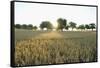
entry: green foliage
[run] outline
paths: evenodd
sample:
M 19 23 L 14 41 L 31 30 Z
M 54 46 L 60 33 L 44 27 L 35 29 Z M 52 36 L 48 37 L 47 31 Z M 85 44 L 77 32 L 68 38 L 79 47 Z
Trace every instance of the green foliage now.
M 61 32 L 66 26 L 66 19 L 59 18 L 57 21 L 58 25 L 57 29 L 59 30 L 60 28 Z
M 69 22 L 69 24 L 73 31 L 73 28 L 77 28 L 76 27 L 77 24 L 73 22 Z
M 95 25 L 96 24 L 92 23 L 91 22 L 90 27 L 92 30 L 92 32 L 95 27 Z
M 69 28 L 68 24 L 65 28 L 67 31 Z
M 37 26 L 34 26 L 33 29 L 36 30 L 37 30 Z
M 65 19 L 59 18 L 57 21 L 58 25 L 57 28 L 52 25 L 51 22 L 47 21 L 43 21 L 40 25 L 39 27 L 43 30 L 45 27 L 47 30 L 51 30 L 55 28 L 58 30 L 64 31 L 62 30 L 64 29 L 68 30 L 70 26 L 71 27 L 73 31 L 74 28 L 80 29 L 84 30 L 83 29 L 85 30 L 86 28 L 87 30 L 90 29 L 92 29 L 92 32 L 94 28 L 95 30 L 96 26 L 94 23 L 88 24 L 90 25 L 86 24 L 82 24 L 77 27 L 76 26 L 77 24 L 73 22 L 69 22 L 69 25 L 67 25 L 67 20 Z M 23 25 L 17 24 L 15 24 L 15 28 L 20 29 L 24 29 L 33 30 L 31 29 L 37 30 L 39 28 L 36 26 L 31 25 L 33 24 L 26 25 L 28 24 L 21 24 Z
M 85 26 L 86 29 L 90 29 L 90 27 L 87 23 Z
M 27 25 L 26 29 L 33 29 L 33 25 L 32 24 L 28 24 L 30 25 Z
M 27 25 L 25 24 L 24 24 L 20 27 L 23 29 L 27 29 Z
M 48 29 L 52 29 L 53 27 L 53 25 L 48 21 L 43 21 L 40 25 L 41 30 L 42 29 L 47 28 Z
M 21 25 L 20 24 L 16 24 L 15 27 L 15 28 L 20 29 L 21 27 Z
M 80 30 L 84 29 L 85 31 L 85 27 L 82 23 L 82 25 L 79 25 L 78 29 L 82 29 Z
M 36 26 L 34 26 L 31 24 L 26 25 L 28 24 L 21 24 L 23 25 L 17 24 L 16 23 L 15 28 L 19 29 L 32 30 L 32 29 L 37 30 L 39 28 Z

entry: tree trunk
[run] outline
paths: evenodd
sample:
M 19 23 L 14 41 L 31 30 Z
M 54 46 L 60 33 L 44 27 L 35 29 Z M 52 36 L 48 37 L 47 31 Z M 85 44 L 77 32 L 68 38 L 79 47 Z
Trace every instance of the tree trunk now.
M 73 27 L 72 30 L 73 32 Z
M 93 29 L 92 30 L 93 32 Z
M 63 29 L 61 29 L 61 32 L 63 32 Z

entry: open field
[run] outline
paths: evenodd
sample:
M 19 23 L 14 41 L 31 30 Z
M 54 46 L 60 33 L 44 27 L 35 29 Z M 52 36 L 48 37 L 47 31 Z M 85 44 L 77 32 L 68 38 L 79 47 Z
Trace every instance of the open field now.
M 65 31 L 63 32 L 59 31 L 61 32 L 53 31 L 39 31 L 19 30 L 15 30 L 15 65 L 17 66 L 32 65 L 49 64 L 53 64 L 66 63 L 83 62 L 92 62 L 97 61 L 97 54 L 96 49 L 97 51 L 96 44 L 96 32 L 88 31 L 80 32 L 82 31 Z

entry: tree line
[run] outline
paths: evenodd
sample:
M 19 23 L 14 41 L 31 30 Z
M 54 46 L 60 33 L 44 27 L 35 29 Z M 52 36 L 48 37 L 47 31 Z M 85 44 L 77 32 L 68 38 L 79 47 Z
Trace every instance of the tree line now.
M 57 26 L 56 30 L 59 31 L 63 31 L 63 29 L 68 30 L 70 29 L 68 28 L 72 28 L 72 32 L 74 28 L 78 29 L 85 30 L 91 29 L 93 31 L 94 28 L 95 30 L 96 26 L 94 23 L 86 24 L 82 24 L 77 27 L 77 24 L 76 23 L 71 21 L 70 23 L 69 21 L 69 25 L 66 19 L 62 18 L 58 18 L 57 21 L 58 26 Z M 50 21 L 42 21 L 39 27 L 40 27 L 41 30 L 44 30 L 45 27 L 47 30 L 51 30 L 55 28 L 54 27 L 51 23 Z M 19 24 L 15 24 L 15 28 L 20 29 L 30 29 L 28 30 L 32 29 L 37 30 L 39 28 L 37 26 L 33 26 L 32 24 L 27 25 L 25 24 L 21 25 Z
M 16 23 L 15 28 L 20 29 L 26 29 L 31 30 L 32 29 L 37 30 L 37 26 L 33 26 L 32 24 L 27 25 L 27 24 L 20 25 L 22 24 L 17 24 Z

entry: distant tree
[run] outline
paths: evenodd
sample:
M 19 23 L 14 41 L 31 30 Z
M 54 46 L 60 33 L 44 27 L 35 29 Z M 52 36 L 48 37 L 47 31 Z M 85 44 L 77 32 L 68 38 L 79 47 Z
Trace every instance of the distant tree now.
M 36 30 L 37 30 L 37 26 L 34 26 L 33 29 Z
M 95 24 L 94 23 L 90 23 L 92 24 L 88 24 L 90 25 L 90 29 L 92 29 L 92 32 L 95 27 Z
M 19 24 L 15 24 L 15 28 L 20 29 L 21 27 L 21 25 Z
M 25 24 L 23 24 L 21 28 L 23 29 L 27 29 L 27 25 Z
M 85 26 L 82 24 L 83 25 L 79 25 L 78 29 L 85 30 Z
M 86 29 L 90 29 L 90 27 L 87 23 L 85 26 Z
M 43 21 L 40 25 L 40 27 L 43 31 L 44 28 L 51 29 L 53 28 L 53 25 L 48 21 Z
M 43 30 L 45 27 L 43 24 L 45 23 L 42 22 L 39 27 L 41 27 L 39 28 Z
M 33 29 L 33 25 L 32 24 L 28 24 L 30 25 L 27 25 L 27 29 Z
M 72 29 L 73 31 L 74 27 L 75 29 L 77 24 L 73 22 L 69 22 L 69 25 Z
M 58 25 L 57 29 L 59 30 L 59 28 L 62 32 L 63 30 L 66 26 L 66 21 L 67 23 L 66 19 L 60 18 L 57 20 Z

